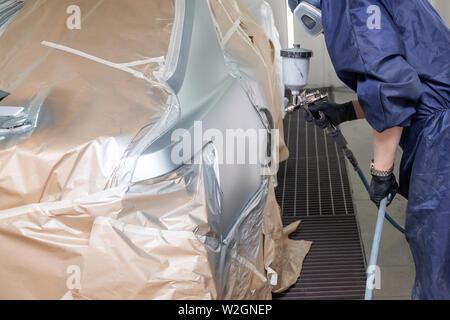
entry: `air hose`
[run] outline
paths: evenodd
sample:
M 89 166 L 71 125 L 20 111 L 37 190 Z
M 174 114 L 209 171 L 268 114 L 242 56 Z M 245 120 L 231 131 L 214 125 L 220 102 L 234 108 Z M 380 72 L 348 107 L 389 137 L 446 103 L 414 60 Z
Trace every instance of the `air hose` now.
M 365 300 L 371 300 L 373 295 L 374 281 L 376 276 L 377 268 L 377 262 L 379 247 L 381 240 L 381 235 L 383 227 L 383 222 L 385 217 L 385 213 L 387 201 L 387 197 L 381 201 L 378 213 L 377 223 L 376 226 L 371 252 L 368 269 L 367 270 L 367 278 L 366 285 Z
M 405 230 L 386 212 L 387 198 L 386 198 L 381 201 L 378 212 L 378 216 L 376 226 L 367 273 L 365 300 L 371 300 L 373 295 L 374 282 L 376 275 L 377 269 L 376 265 L 383 226 L 384 219 L 388 220 L 391 224 L 391 225 L 404 234 Z M 358 174 L 368 193 L 370 193 L 370 187 L 368 182 L 359 165 L 357 160 L 352 151 L 348 148 L 346 138 L 342 135 L 341 131 L 333 126 L 329 127 L 331 137 L 333 138 L 353 167 Z
M 371 300 L 373 295 L 374 281 L 376 278 L 377 267 L 376 266 L 378 255 L 379 247 L 381 240 L 381 235 L 383 227 L 383 223 L 384 219 L 388 220 L 392 226 L 404 234 L 405 230 L 386 212 L 387 198 L 384 198 L 381 202 L 379 207 L 377 221 L 372 246 L 370 258 L 367 273 L 365 300 Z M 357 173 L 366 189 L 369 194 L 370 192 L 370 187 L 368 181 L 363 173 L 353 152 L 348 148 L 348 144 L 340 129 L 330 124 L 328 128 L 330 136 L 333 138 L 338 146 L 342 151 Z M 316 117 L 321 115 L 313 114 Z
M 335 126 L 330 126 L 329 131 L 330 129 L 330 135 L 341 149 L 346 157 L 349 161 L 359 176 L 367 191 L 370 193 L 370 187 L 368 181 L 362 171 L 359 165 L 357 160 L 352 151 L 348 148 L 348 144 L 340 129 L 333 127 Z M 392 226 L 404 234 L 405 230 L 387 213 L 385 213 L 385 217 L 387 221 L 389 221 Z
M 343 152 L 345 156 L 358 174 L 368 193 L 370 194 L 370 188 L 369 184 L 360 167 L 357 160 L 352 151 L 348 148 L 348 144 L 340 129 L 330 123 L 327 129 L 331 137 L 333 138 L 337 145 Z M 296 101 L 300 98 L 298 96 L 294 96 L 294 102 L 292 106 L 286 108 L 286 112 L 293 112 L 298 109 L 302 108 L 316 119 L 321 119 L 323 115 L 321 112 L 312 112 L 309 110 L 309 106 L 326 100 L 328 95 L 320 93 L 320 91 L 316 91 L 301 97 L 301 101 Z M 392 226 L 405 235 L 405 229 L 399 225 L 388 213 L 385 213 L 385 217 L 389 222 Z
M 393 227 L 404 234 L 405 232 L 404 228 L 399 225 L 388 213 L 385 213 L 385 217 L 387 221 L 388 220 Z M 366 178 L 360 168 L 358 168 L 357 172 L 359 176 L 367 191 L 370 192 L 370 187 Z
M 405 230 L 386 212 L 387 202 L 387 197 L 381 201 L 379 208 L 376 228 L 374 236 L 367 274 L 366 290 L 365 295 L 365 300 L 371 300 L 373 295 L 374 279 L 375 279 L 377 270 L 376 265 L 383 226 L 384 219 L 388 220 L 391 225 L 405 235 Z M 348 148 L 348 144 L 340 129 L 329 123 L 327 130 L 337 145 L 342 151 L 357 173 L 365 188 L 370 195 L 370 187 L 368 181 L 362 171 L 357 160 L 352 151 Z M 327 96 L 316 92 L 304 97 L 303 103 L 296 103 L 290 108 L 286 109 L 287 112 L 292 112 L 301 107 L 307 112 L 308 112 L 316 119 L 321 119 L 323 115 L 319 112 L 311 112 L 308 107 L 310 104 L 314 104 L 326 99 Z

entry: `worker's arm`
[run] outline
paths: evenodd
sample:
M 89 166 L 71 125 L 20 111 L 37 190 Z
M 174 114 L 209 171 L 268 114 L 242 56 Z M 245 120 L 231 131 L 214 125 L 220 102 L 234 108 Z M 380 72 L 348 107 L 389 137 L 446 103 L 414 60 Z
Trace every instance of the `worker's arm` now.
M 357 119 L 365 119 L 365 116 L 362 108 L 358 101 L 359 100 L 352 101 L 353 105 Z
M 374 130 L 374 163 L 376 169 L 385 171 L 390 169 L 393 165 L 396 153 L 402 133 L 403 127 L 395 127 L 386 130 L 380 133 Z M 340 105 L 328 103 L 325 103 L 320 105 L 311 107 L 310 111 L 322 111 L 328 116 L 327 112 L 336 117 L 332 119 L 345 118 L 345 114 L 349 114 L 350 103 Z M 355 114 L 357 119 L 366 119 L 362 107 L 356 99 L 352 104 L 354 110 L 354 114 L 346 118 L 355 118 Z M 335 121 L 335 126 L 345 121 Z M 330 112 L 331 109 L 334 112 Z
M 370 197 L 373 202 L 379 206 L 382 199 L 386 197 L 388 201 L 387 204 L 389 205 L 395 196 L 398 190 L 398 185 L 396 181 L 396 178 L 393 172 L 393 166 L 397 150 L 403 129 L 402 127 L 394 127 L 381 132 L 381 133 L 374 130 L 374 158 L 372 174 L 372 179 L 370 189 Z
M 375 169 L 379 170 L 386 171 L 392 168 L 393 166 L 397 150 L 402 133 L 403 129 L 402 127 L 393 127 L 395 128 L 388 129 L 380 133 L 374 130 L 373 143 L 374 141 L 374 165 Z
M 406 60 L 407 54 L 401 34 L 386 7 L 390 5 L 388 1 L 383 1 L 383 6 L 378 6 L 381 24 L 381 28 L 367 28 L 367 8 L 377 2 L 372 0 L 360 0 L 356 1 L 346 0 L 350 13 L 350 19 L 342 19 L 342 24 L 348 23 L 354 43 L 360 56 L 361 68 L 356 76 L 356 89 L 359 103 L 368 122 L 375 131 L 374 136 L 374 165 L 370 190 L 371 200 L 378 205 L 384 197 L 388 197 L 388 205 L 396 195 L 398 187 L 394 173 L 388 170 L 392 168 L 402 131 L 401 127 L 407 127 L 411 125 L 413 117 L 416 112 L 416 107 L 423 93 L 423 86 L 419 74 Z M 343 72 L 354 67 L 341 65 L 338 69 Z M 336 49 L 329 55 L 343 54 Z M 359 106 L 355 105 L 355 113 Z

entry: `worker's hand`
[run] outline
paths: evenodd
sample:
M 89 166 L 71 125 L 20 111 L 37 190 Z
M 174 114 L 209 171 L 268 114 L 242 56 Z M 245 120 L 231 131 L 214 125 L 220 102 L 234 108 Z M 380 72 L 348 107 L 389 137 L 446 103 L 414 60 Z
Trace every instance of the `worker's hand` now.
M 344 122 L 349 121 L 356 120 L 357 116 L 352 101 L 344 104 L 337 104 L 328 102 L 324 102 L 314 106 L 309 107 L 309 112 L 314 113 L 321 112 L 326 116 L 319 119 L 314 119 L 317 126 L 323 129 L 329 127 L 330 123 L 336 126 Z M 312 117 L 306 117 L 307 122 L 312 122 Z
M 370 187 L 370 198 L 378 207 L 383 199 L 387 197 L 387 206 L 391 203 L 398 191 L 398 186 L 395 175 L 392 173 L 388 176 L 383 177 L 377 176 L 372 176 L 372 179 Z

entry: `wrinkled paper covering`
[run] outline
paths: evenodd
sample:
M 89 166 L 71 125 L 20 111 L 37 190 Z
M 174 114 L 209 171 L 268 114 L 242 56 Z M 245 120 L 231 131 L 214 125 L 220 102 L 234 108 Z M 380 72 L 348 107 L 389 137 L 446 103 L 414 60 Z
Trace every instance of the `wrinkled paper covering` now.
M 130 3 L 118 0 L 95 0 L 74 1 L 81 9 L 81 30 L 69 30 L 66 25 L 68 4 L 62 1 L 52 0 L 46 1 L 32 0 L 27 2 L 0 38 L 0 89 L 11 94 L 2 101 L 2 105 L 23 106 L 26 112 L 32 110 L 33 115 L 39 113 L 39 118 L 31 138 L 20 136 L 13 141 L 8 140 L 0 141 L 0 210 L 28 204 L 71 199 L 91 194 L 106 187 L 109 179 L 121 160 L 123 154 L 140 128 L 144 127 L 168 107 L 168 95 L 167 91 L 109 66 L 42 45 L 42 40 L 67 46 L 115 63 L 126 63 L 166 55 L 174 16 L 174 6 L 172 1 L 153 1 L 137 0 Z M 133 67 L 151 76 L 153 71 L 159 68 L 158 62 Z
M 289 235 L 295 231 L 300 226 L 300 221 L 291 224 L 283 228 L 280 212 L 280 208 L 276 200 L 274 189 L 270 184 L 265 210 L 263 230 L 264 236 L 264 256 L 266 271 L 270 268 L 276 272 L 278 278 L 277 284 L 272 287 L 273 293 L 280 293 L 286 290 L 296 282 L 301 272 L 303 262 L 311 247 L 312 242 L 303 240 L 295 240 L 289 239 Z
M 212 145 L 207 145 L 198 156 L 202 162 L 186 165 L 163 177 L 134 183 L 123 175 L 129 165 L 125 158 L 138 146 L 147 145 L 176 118 L 178 107 L 172 92 L 158 76 L 166 66 L 160 58 L 167 54 L 175 13 L 175 2 L 164 0 L 103 1 L 85 0 L 72 1 L 83 11 L 82 30 L 67 30 L 67 4 L 59 0 L 29 0 L 0 38 L 0 89 L 11 93 L 0 105 L 23 105 L 34 125 L 32 131 L 16 138 L 0 141 L 0 299 L 270 299 L 272 290 L 280 291 L 294 283 L 300 272 L 303 259 L 311 243 L 288 240 L 288 234 L 297 227 L 283 229 L 271 179 L 267 177 L 245 208 L 229 233 L 223 239 L 219 231 L 223 198 L 218 177 L 216 151 Z M 227 30 L 231 25 L 221 15 L 242 19 L 240 39 L 233 33 L 229 41 L 223 44 L 224 52 L 233 70 L 243 77 L 249 93 L 260 105 L 269 106 L 274 115 L 276 126 L 283 130 L 271 44 L 240 2 L 227 0 L 227 7 L 215 8 L 219 1 L 210 1 L 211 8 L 218 30 Z M 127 63 L 147 77 L 147 81 L 103 64 L 42 45 L 42 41 L 63 45 L 117 64 Z M 286 159 L 288 152 L 281 142 L 280 159 Z

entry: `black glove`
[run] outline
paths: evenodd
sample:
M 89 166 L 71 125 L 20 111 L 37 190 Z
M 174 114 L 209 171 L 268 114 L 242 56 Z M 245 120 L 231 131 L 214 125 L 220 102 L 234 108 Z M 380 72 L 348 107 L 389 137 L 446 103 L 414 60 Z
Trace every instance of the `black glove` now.
M 344 104 L 338 104 L 327 102 L 312 106 L 308 108 L 311 113 L 321 112 L 326 116 L 319 119 L 315 119 L 315 123 L 321 128 L 324 129 L 328 127 L 330 123 L 336 126 L 344 122 L 349 121 L 356 120 L 357 118 L 352 101 Z M 307 122 L 312 122 L 312 118 L 310 116 L 306 117 Z
M 388 176 L 382 177 L 376 176 L 372 176 L 372 179 L 370 187 L 370 198 L 378 207 L 383 199 L 387 197 L 387 206 L 391 204 L 391 203 L 398 191 L 398 186 L 395 175 L 392 173 Z

